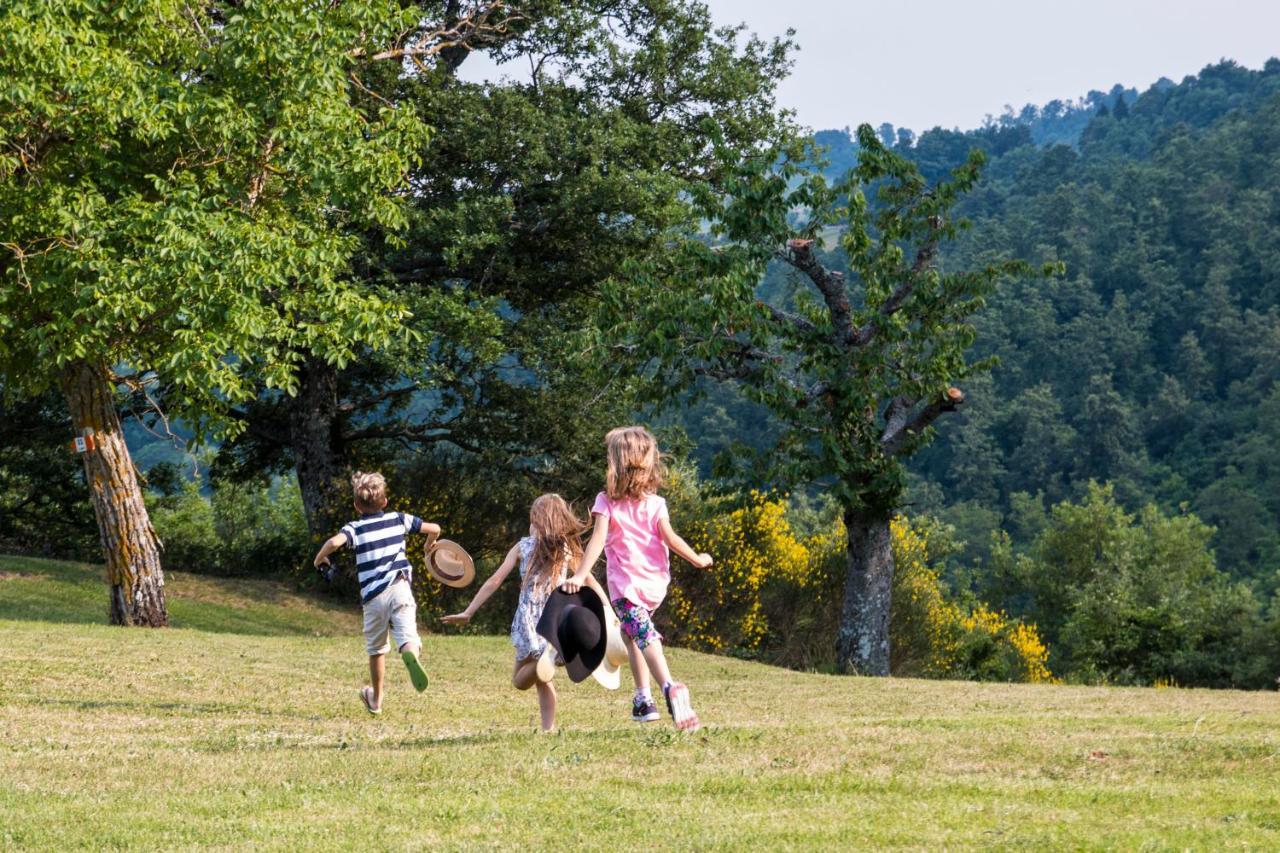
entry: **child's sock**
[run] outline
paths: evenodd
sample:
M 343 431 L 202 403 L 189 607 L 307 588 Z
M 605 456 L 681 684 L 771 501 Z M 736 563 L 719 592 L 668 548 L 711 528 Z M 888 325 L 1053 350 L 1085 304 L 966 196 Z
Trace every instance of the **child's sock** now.
M 637 688 L 635 691 L 635 701 L 640 702 L 652 702 L 652 697 L 651 692 L 649 688 Z

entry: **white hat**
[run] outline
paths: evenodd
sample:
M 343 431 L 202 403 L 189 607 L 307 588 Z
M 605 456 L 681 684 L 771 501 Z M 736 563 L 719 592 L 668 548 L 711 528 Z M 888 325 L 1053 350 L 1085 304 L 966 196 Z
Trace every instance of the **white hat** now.
M 607 641 L 605 654 L 599 666 L 591 674 L 599 684 L 607 689 L 616 690 L 620 685 L 620 667 L 628 658 L 627 650 L 621 634 L 620 625 L 610 605 L 605 607 L 605 620 Z

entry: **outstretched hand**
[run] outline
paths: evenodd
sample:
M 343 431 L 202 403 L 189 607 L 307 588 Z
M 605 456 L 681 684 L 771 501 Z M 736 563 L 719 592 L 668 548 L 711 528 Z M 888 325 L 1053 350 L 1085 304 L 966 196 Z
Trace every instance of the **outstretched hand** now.
M 445 615 L 440 617 L 441 621 L 448 624 L 465 625 L 469 623 L 471 616 L 464 612 L 450 615 Z
M 696 567 L 700 569 L 705 569 L 711 567 L 713 564 L 713 558 L 708 553 L 702 553 L 697 555 L 697 560 Z

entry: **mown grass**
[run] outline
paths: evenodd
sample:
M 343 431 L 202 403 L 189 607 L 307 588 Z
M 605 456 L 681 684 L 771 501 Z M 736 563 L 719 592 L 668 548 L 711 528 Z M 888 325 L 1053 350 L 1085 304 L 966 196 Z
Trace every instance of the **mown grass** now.
M 641 727 L 628 721 L 629 695 L 556 678 L 561 694 L 560 734 L 536 735 L 536 701 L 509 688 L 510 648 L 504 637 L 426 637 L 430 689 L 416 695 L 399 666 L 392 668 L 384 715 L 370 719 L 357 702 L 365 661 L 350 613 L 256 594 L 253 587 L 173 575 L 168 589 L 177 629 L 124 630 L 88 623 L 101 614 L 102 589 L 81 591 L 92 607 L 75 620 L 65 599 L 57 621 L 34 619 L 30 589 L 14 597 L 14 584 L 76 584 L 72 565 L 0 559 L 0 572 L 45 572 L 45 580 L 0 579 L 0 838 L 9 847 L 415 848 L 856 848 L 861 847 L 1280 848 L 1280 704 L 1275 693 L 1080 688 L 844 678 L 804 674 L 677 650 L 670 652 L 676 674 L 688 682 L 707 728 L 693 736 L 678 736 L 666 722 Z

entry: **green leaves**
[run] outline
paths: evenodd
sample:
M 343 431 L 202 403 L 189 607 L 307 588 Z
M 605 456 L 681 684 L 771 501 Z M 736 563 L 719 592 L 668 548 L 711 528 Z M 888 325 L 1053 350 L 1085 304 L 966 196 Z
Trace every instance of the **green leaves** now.
M 948 388 L 992 363 L 966 361 L 975 333 L 969 321 L 1001 278 L 1034 274 L 1027 263 L 1002 260 L 981 268 L 950 270 L 941 259 L 942 248 L 965 225 L 951 213 L 955 204 L 978 180 L 984 156 L 977 151 L 947 179 L 930 185 L 912 162 L 885 147 L 868 126 L 858 129 L 858 162 L 845 178 L 831 185 L 802 164 L 816 159 L 810 145 L 795 140 L 733 163 L 715 135 L 711 139 L 729 174 L 723 193 L 704 190 L 693 197 L 704 228 L 681 234 L 674 251 L 617 282 L 601 318 L 610 335 L 670 379 L 666 396 L 680 395 L 696 377 L 738 382 L 743 395 L 766 405 L 789 428 L 772 458 L 772 474 L 782 482 L 819 480 L 835 491 L 845 507 L 888 513 L 895 506 L 906 481 L 899 459 L 929 442 L 933 419 L 958 404 L 947 396 Z M 790 270 L 796 293 L 793 305 L 768 304 L 757 297 L 758 282 L 779 265 Z
M 11 319 L 0 354 L 0 372 L 31 390 L 47 384 L 52 370 L 74 358 L 158 371 L 187 419 L 218 425 L 225 407 L 255 393 L 244 371 L 252 366 L 268 387 L 293 389 L 296 350 L 311 350 L 332 363 L 347 363 L 360 346 L 387 345 L 407 316 L 405 308 L 351 286 L 346 271 L 356 243 L 349 229 L 404 227 L 403 203 L 394 196 L 428 135 L 411 107 L 382 104 L 367 109 L 352 94 L 353 49 L 390 42 L 412 23 L 412 10 L 372 0 L 325 9 L 298 2 L 244 4 L 223 21 L 220 9 L 156 0 L 109 7 L 86 1 L 54 4 L 18 2 L 0 14 L 0 76 L 7 82 L 0 108 L 0 131 L 17 154 L 0 161 L 0 208 L 7 212 L 0 266 L 0 313 Z

